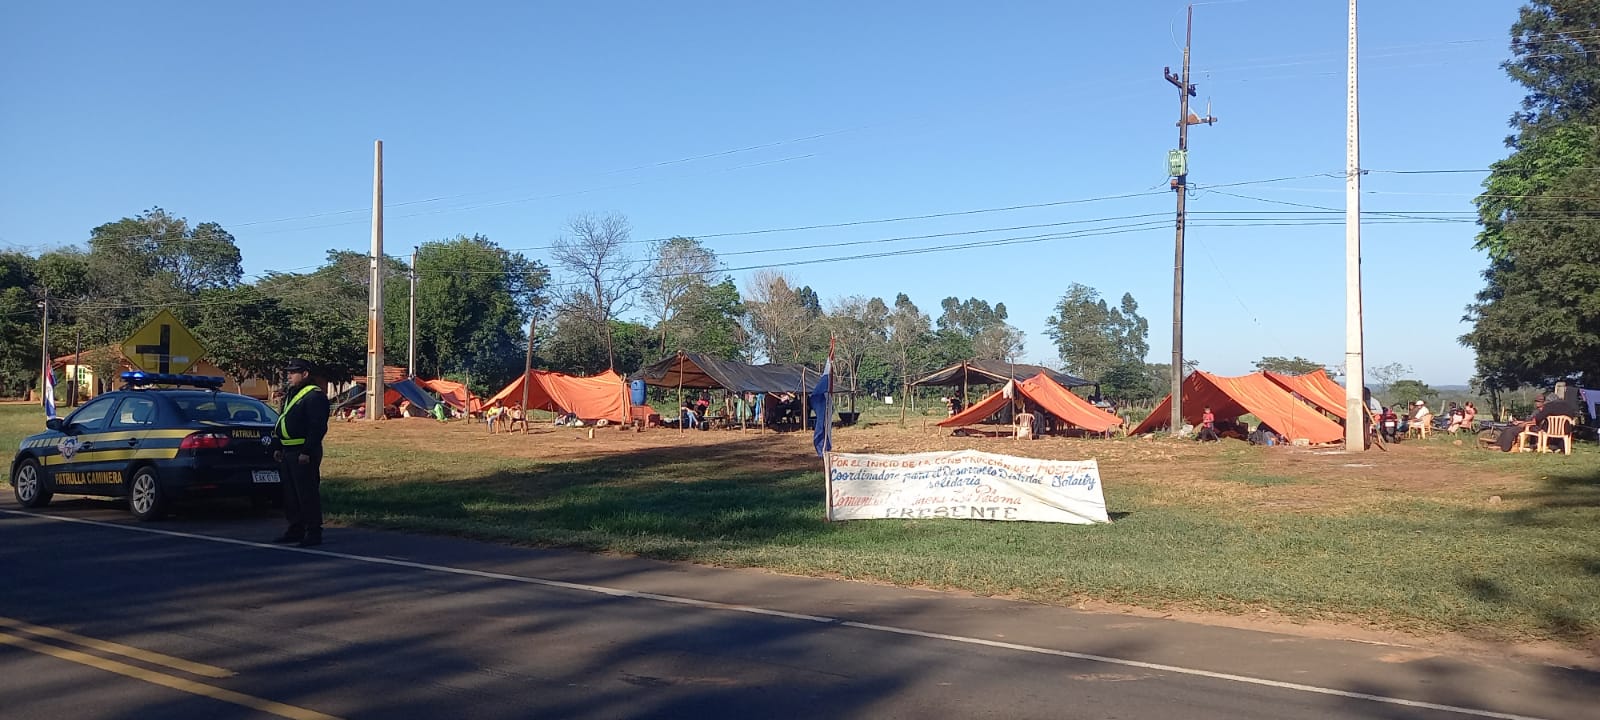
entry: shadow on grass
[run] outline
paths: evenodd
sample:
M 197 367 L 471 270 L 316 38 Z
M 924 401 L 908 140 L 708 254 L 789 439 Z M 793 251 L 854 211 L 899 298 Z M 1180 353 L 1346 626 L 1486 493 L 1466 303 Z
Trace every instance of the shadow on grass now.
M 575 461 L 497 467 L 484 474 L 422 480 L 373 482 L 348 475 L 328 475 L 325 505 L 331 513 L 349 513 L 362 523 L 392 527 L 448 527 L 471 535 L 587 549 L 621 549 L 671 560 L 686 557 L 674 542 L 745 546 L 791 537 L 796 543 L 829 530 L 823 518 L 823 480 L 816 459 L 754 439 L 707 447 L 654 448 Z

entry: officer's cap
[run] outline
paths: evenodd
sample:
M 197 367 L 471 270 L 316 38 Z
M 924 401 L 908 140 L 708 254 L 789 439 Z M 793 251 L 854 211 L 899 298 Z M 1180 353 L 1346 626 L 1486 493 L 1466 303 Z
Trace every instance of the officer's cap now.
M 303 372 L 310 373 L 314 372 L 314 367 L 309 361 L 299 358 L 292 358 L 286 362 L 284 368 L 285 372 Z

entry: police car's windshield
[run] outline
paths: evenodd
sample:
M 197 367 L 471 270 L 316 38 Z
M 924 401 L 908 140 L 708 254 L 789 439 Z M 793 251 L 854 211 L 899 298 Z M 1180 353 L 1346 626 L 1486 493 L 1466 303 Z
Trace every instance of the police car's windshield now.
M 269 406 L 255 399 L 243 396 L 214 394 L 207 393 L 172 397 L 172 400 L 189 421 L 200 421 L 248 423 L 271 423 L 276 421 L 277 415 Z

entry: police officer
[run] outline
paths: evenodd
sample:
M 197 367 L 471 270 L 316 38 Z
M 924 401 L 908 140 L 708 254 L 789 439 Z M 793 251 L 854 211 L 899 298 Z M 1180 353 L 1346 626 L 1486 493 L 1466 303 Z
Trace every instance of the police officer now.
M 284 506 L 288 527 L 274 542 L 296 544 L 301 547 L 319 546 L 322 541 L 322 516 L 320 490 L 320 465 L 323 455 L 323 440 L 328 428 L 329 402 L 324 392 L 312 379 L 313 366 L 306 360 L 296 358 L 288 361 L 285 368 L 290 383 L 274 434 L 275 459 L 279 462 L 284 494 Z

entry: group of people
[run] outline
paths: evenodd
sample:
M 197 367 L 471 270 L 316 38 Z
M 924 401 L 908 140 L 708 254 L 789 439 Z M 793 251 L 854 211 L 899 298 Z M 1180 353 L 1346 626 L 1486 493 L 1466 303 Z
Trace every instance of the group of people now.
M 1441 424 L 1424 400 L 1413 401 L 1409 414 L 1403 415 L 1390 406 L 1382 406 L 1377 414 L 1375 432 L 1386 442 L 1397 442 L 1410 434 L 1425 438 Z M 1471 432 L 1475 429 L 1478 410 L 1473 402 L 1469 401 L 1459 405 L 1455 401 L 1448 404 L 1442 424 L 1445 431 L 1452 434 L 1462 430 Z
M 1581 418 L 1580 410 L 1574 402 L 1565 398 L 1540 393 L 1536 396 L 1534 412 L 1526 419 L 1521 421 L 1513 420 L 1508 424 L 1495 430 L 1495 434 L 1486 440 L 1503 452 L 1512 452 L 1517 450 L 1518 439 L 1523 433 L 1538 432 L 1546 427 L 1546 423 L 1551 417 L 1564 416 L 1574 420 Z M 1569 435 L 1566 442 L 1571 442 Z
M 503 406 L 497 405 L 484 412 L 483 416 L 490 435 L 502 431 L 509 433 L 520 430 L 524 432 L 528 430 L 527 414 L 515 403 Z
M 1214 442 L 1224 438 L 1236 439 L 1248 442 L 1253 445 L 1274 446 L 1286 444 L 1286 438 L 1266 422 L 1260 422 L 1253 430 L 1248 423 L 1235 418 L 1217 419 L 1211 407 L 1205 406 L 1202 413 L 1201 423 L 1196 434 L 1196 440 L 1202 442 Z

